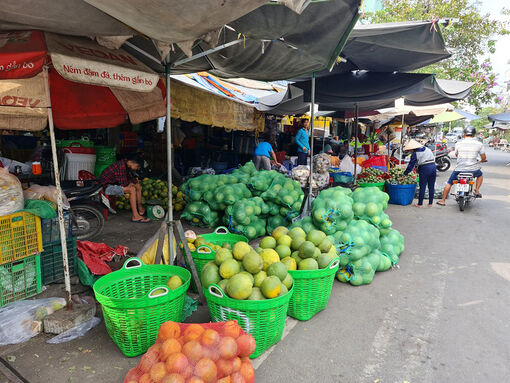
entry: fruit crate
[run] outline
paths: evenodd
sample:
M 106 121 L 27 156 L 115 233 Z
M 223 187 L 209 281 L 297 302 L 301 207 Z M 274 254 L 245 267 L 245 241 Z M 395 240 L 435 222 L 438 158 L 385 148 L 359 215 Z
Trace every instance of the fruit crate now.
M 42 249 L 41 221 L 39 217 L 27 212 L 21 212 L 0 217 L 0 265 L 16 261 L 17 260 L 40 253 Z
M 40 254 L 41 262 L 42 284 L 48 284 L 60 281 L 64 278 L 64 273 L 61 241 L 60 240 L 44 245 L 44 251 Z M 77 272 L 77 242 L 76 237 L 67 240 L 68 262 L 70 275 L 75 275 Z
M 41 219 L 42 243 L 43 247 L 48 244 L 58 241 L 60 241 L 60 232 L 58 216 L 51 219 Z M 63 215 L 64 215 L 64 222 L 66 235 L 66 239 L 70 239 L 72 236 L 72 215 L 69 211 L 65 211 Z
M 0 265 L 0 306 L 16 301 L 31 297 L 41 292 L 42 290 L 40 255 L 32 255 L 21 260 Z

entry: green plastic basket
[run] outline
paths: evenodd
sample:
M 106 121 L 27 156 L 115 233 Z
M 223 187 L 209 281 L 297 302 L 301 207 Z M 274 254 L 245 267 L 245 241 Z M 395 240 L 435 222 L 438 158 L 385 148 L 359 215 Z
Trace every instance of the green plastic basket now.
M 290 289 L 288 293 L 280 297 L 264 300 L 257 301 L 253 300 L 238 300 L 228 297 L 218 285 L 214 284 L 203 290 L 208 304 L 212 323 L 216 322 L 232 320 L 236 320 L 245 332 L 251 334 L 256 341 L 256 348 L 250 358 L 255 358 L 259 356 L 266 350 L 281 340 L 286 320 L 289 303 L 293 293 L 293 288 Z
M 293 288 L 294 292 L 290 301 L 288 315 L 299 320 L 305 321 L 310 319 L 319 312 L 326 308 L 329 300 L 335 276 L 339 267 L 339 258 L 335 258 L 330 263 L 327 268 L 316 270 L 290 270 L 289 272 L 294 280 Z
M 121 269 L 101 277 L 93 286 L 96 299 L 101 304 L 107 332 L 125 356 L 132 357 L 145 353 L 149 347 L 155 343 L 160 325 L 167 321 L 181 322 L 182 318 L 186 292 L 189 286 L 191 276 L 188 270 L 177 266 L 165 265 L 145 265 L 139 258 L 129 258 Z M 166 285 L 169 278 L 177 274 L 183 282 L 182 286 L 174 290 L 169 290 Z
M 218 226 L 213 233 L 201 235 L 206 241 L 213 244 L 222 246 L 226 243 L 233 245 L 239 242 L 248 242 L 248 239 L 244 236 L 230 233 L 228 229 L 223 226 Z M 194 263 L 199 277 L 204 266 L 209 262 L 214 260 L 216 252 L 207 245 L 203 245 L 198 247 L 195 251 L 191 252 Z M 194 292 L 198 291 L 193 280 L 191 286 Z
M 0 265 L 0 306 L 36 295 L 42 291 L 40 257 L 38 254 L 32 256 L 26 257 L 21 260 L 7 263 Z
M 44 245 L 44 251 L 40 254 L 42 282 L 44 285 L 60 281 L 64 278 L 64 271 L 62 255 L 62 247 L 60 239 L 59 240 L 48 243 Z M 67 240 L 68 262 L 69 271 L 70 275 L 75 275 L 77 271 L 77 237 L 73 237 Z
M 378 183 L 358 183 L 358 186 L 361 187 L 365 188 L 368 187 L 376 187 L 380 189 L 382 191 L 384 191 L 385 182 L 380 182 Z

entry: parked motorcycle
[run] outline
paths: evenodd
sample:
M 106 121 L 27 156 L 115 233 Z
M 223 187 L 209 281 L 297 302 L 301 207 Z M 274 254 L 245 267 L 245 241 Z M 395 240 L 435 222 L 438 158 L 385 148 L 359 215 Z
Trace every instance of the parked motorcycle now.
M 465 207 L 473 200 L 476 198 L 474 191 L 475 180 L 472 173 L 467 172 L 465 173 L 459 173 L 457 180 L 453 181 L 454 188 L 454 192 L 450 194 L 454 195 L 457 202 L 459 206 L 460 211 L 464 211 Z
M 98 180 L 90 179 L 91 180 L 62 181 L 62 191 L 66 196 L 71 206 L 71 211 L 73 218 L 73 236 L 75 236 L 80 240 L 86 240 L 98 236 L 103 231 L 108 211 L 116 213 L 111 207 L 110 202 L 104 193 L 102 185 Z
M 427 147 L 432 150 L 435 156 L 435 160 L 436 166 L 438 171 L 445 172 L 450 168 L 451 164 L 451 160 L 449 156 L 449 151 L 447 143 L 432 143 L 427 145 Z

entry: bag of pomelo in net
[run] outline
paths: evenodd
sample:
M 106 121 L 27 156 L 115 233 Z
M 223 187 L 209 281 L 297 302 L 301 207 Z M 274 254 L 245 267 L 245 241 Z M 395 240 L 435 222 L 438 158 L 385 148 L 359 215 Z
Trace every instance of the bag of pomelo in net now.
M 285 207 L 292 209 L 292 211 L 299 212 L 304 198 L 304 194 L 299 182 L 280 174 L 275 177 L 271 185 L 261 196 L 266 202 L 272 202 Z
M 192 178 L 187 181 L 182 185 L 182 189 L 185 195 L 188 202 L 196 201 L 200 201 L 205 193 L 210 190 L 214 190 L 216 188 L 216 184 L 217 176 L 208 174 L 204 174 L 197 177 Z
M 234 204 L 241 199 L 250 198 L 252 195 L 250 191 L 245 184 L 239 183 L 234 184 L 226 184 L 218 187 L 213 191 L 210 190 L 204 194 L 203 198 L 205 202 L 207 202 L 212 209 L 218 211 L 223 211 L 229 206 Z
M 207 203 L 203 202 L 196 201 L 187 205 L 182 214 L 180 218 L 190 221 L 192 225 L 211 228 L 219 225 L 220 221 L 220 217 L 217 211 L 212 210 Z
M 348 224 L 353 218 L 354 214 L 352 209 L 353 199 L 348 195 L 352 192 L 348 189 L 340 187 L 336 187 L 321 191 L 317 198 L 314 201 L 312 207 L 312 215 L 315 225 L 322 231 L 329 235 L 336 233 L 338 231 L 342 231 L 346 229 Z
M 298 220 L 294 222 L 290 225 L 289 230 L 295 228 L 295 227 L 299 227 L 301 228 L 307 233 L 313 230 L 317 229 L 317 228 L 314 224 L 312 217 L 305 217 L 304 219 Z
M 269 189 L 274 179 L 279 173 L 273 170 L 269 171 L 261 170 L 249 179 L 248 185 L 254 194 L 255 195 L 260 195 L 264 192 Z
M 256 348 L 255 338 L 243 331 L 236 321 L 197 324 L 166 322 L 161 325 L 156 343 L 142 356 L 137 367 L 131 369 L 124 379 L 124 383 L 223 383 L 242 382 L 253 383 L 255 374 L 249 358 Z
M 365 188 L 359 188 L 354 191 L 351 196 L 354 202 L 352 207 L 354 215 L 357 218 L 365 220 L 371 223 L 378 228 L 389 228 L 392 224 L 387 214 L 384 213 L 388 205 L 389 195 L 376 187 L 369 187 Z
M 393 265 L 399 262 L 399 257 L 404 250 L 404 236 L 398 231 L 394 229 L 389 229 L 389 233 L 382 235 L 381 233 L 380 241 L 381 245 L 380 249 L 383 254 L 389 257 Z

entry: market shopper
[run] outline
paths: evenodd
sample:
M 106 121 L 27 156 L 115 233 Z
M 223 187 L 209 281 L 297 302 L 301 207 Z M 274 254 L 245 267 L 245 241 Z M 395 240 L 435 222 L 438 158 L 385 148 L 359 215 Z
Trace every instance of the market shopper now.
M 425 194 L 426 188 L 428 185 L 429 197 L 429 207 L 433 204 L 436 175 L 437 171 L 435 161 L 435 156 L 431 150 L 412 138 L 404 147 L 404 151 L 412 151 L 411 159 L 404 173 L 406 175 L 410 173 L 418 165 L 419 185 L 419 194 L 418 203 L 414 205 L 419 208 L 423 207 L 423 202 Z
M 480 163 L 488 162 L 487 160 L 483 143 L 476 139 L 476 128 L 469 126 L 464 129 L 464 139 L 463 139 L 455 144 L 455 154 L 457 158 L 457 165 L 455 169 L 452 173 L 443 192 L 442 199 L 436 203 L 441 206 L 445 206 L 446 199 L 451 189 L 453 182 L 457 180 L 459 173 L 471 173 L 476 178 L 475 189 L 474 193 L 476 197 L 481 198 L 480 188 L 483 182 L 483 175 Z
M 307 165 L 307 158 L 309 154 L 310 150 L 309 135 L 308 131 L 309 131 L 309 120 L 304 120 L 301 128 L 297 132 L 295 140 L 298 147 L 298 165 Z
M 129 194 L 129 199 L 132 212 L 132 222 L 141 223 L 147 223 L 152 221 L 143 217 L 145 210 L 142 204 L 142 193 L 141 186 L 137 178 L 132 175 L 132 172 L 138 171 L 143 165 L 143 160 L 135 154 L 126 158 L 116 162 L 105 169 L 100 176 L 100 180 L 104 187 L 106 195 L 115 196 L 124 196 Z
M 277 160 L 275 153 L 271 145 L 268 141 L 268 136 L 263 136 L 260 141 L 255 150 L 254 155 L 254 163 L 257 170 L 260 170 L 261 166 L 265 170 L 271 170 L 271 160 L 272 158 L 276 165 L 281 166 L 281 165 Z

